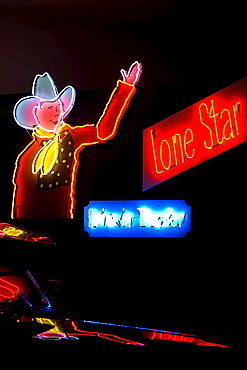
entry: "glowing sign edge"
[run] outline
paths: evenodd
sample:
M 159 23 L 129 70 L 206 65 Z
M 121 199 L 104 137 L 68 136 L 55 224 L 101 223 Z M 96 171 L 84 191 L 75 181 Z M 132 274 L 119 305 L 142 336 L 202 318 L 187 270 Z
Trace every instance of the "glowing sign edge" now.
M 91 237 L 128 237 L 151 238 L 155 237 L 162 238 L 181 238 L 185 237 L 187 233 L 191 231 L 192 225 L 191 213 L 192 215 L 191 207 L 183 200 L 126 200 L 122 201 L 91 201 L 84 209 L 84 231 Z M 150 226 L 146 228 L 138 226 L 136 232 L 129 232 L 125 230 L 122 232 L 118 232 L 119 229 L 115 227 L 111 227 L 103 226 L 106 228 L 93 229 L 88 226 L 88 210 L 95 208 L 96 203 L 98 205 L 98 209 L 108 206 L 128 208 L 131 213 L 131 207 L 136 209 L 138 208 L 151 208 L 160 207 L 160 209 L 174 209 L 178 213 L 183 211 L 186 216 L 184 224 L 182 227 L 163 227 L 158 228 Z

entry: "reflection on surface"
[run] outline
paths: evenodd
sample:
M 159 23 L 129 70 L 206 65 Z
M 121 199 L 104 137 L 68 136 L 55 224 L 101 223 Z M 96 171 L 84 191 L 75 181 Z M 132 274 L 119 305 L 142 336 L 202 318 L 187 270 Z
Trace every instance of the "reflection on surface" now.
M 8 269 L 1 267 L 0 268 L 0 302 L 10 301 L 18 299 L 18 296 L 22 296 L 24 297 L 30 292 L 30 288 L 25 280 L 22 276 L 16 276 Z
M 247 340 L 246 336 L 229 335 L 221 334 L 206 334 L 203 332 L 186 334 L 179 332 L 162 330 L 145 327 L 133 326 L 96 321 L 74 319 L 71 313 L 72 319 L 68 319 L 69 315 L 59 314 L 59 307 L 54 311 L 46 296 L 47 292 L 43 292 L 29 271 L 21 268 L 14 268 L 0 267 L 0 337 L 8 336 L 22 338 L 27 338 L 31 340 L 64 341 L 73 340 L 77 342 L 89 341 L 93 346 L 102 342 L 138 346 L 143 347 L 152 345 L 159 342 L 167 346 L 166 342 L 179 343 L 184 343 L 185 348 L 191 345 L 203 347 L 217 347 L 221 349 L 234 348 L 243 348 L 247 345 Z M 96 339 L 89 340 L 89 337 Z
M 116 342 L 129 345 L 135 345 L 144 346 L 144 344 L 112 334 L 108 333 L 104 333 L 97 331 L 92 331 L 82 330 L 80 327 L 80 323 L 78 322 L 67 319 L 60 319 L 40 318 L 36 318 L 36 321 L 41 324 L 51 325 L 52 327 L 51 329 L 33 336 L 33 338 L 52 340 L 68 339 L 71 340 L 79 340 L 79 336 L 92 337 L 97 337 Z
M 41 235 L 32 231 L 25 229 L 6 223 L 0 223 L 0 239 L 9 240 L 18 240 L 35 242 L 49 244 L 55 244 L 50 238 Z
M 172 334 L 157 332 L 147 331 L 146 333 L 144 330 L 143 335 L 144 339 L 157 340 L 161 340 L 177 342 L 191 343 L 192 344 L 202 346 L 216 347 L 225 348 L 232 348 L 230 347 L 222 344 L 205 341 L 201 338 L 197 336 L 191 335 L 182 334 L 175 333 L 177 334 Z
M 0 267 L 0 313 L 5 312 L 11 312 L 11 315 L 23 315 L 23 312 L 30 311 L 34 312 L 38 310 L 44 311 L 52 309 L 50 303 L 32 275 L 28 270 L 20 270 L 22 269 L 13 270 L 4 267 Z
M 174 343 L 176 349 L 176 343 L 180 343 L 180 349 L 182 343 L 185 350 L 189 349 L 191 345 L 208 348 L 211 352 L 211 348 L 217 348 L 223 350 L 237 348 L 242 349 L 246 347 L 246 337 L 233 335 L 211 333 L 210 335 L 203 332 L 200 334 L 188 334 L 143 328 L 135 327 L 124 325 L 95 322 L 90 324 L 83 320 L 76 320 L 65 318 L 55 317 L 51 316 L 56 313 L 48 310 L 47 313 L 38 311 L 18 317 L 14 314 L 3 322 L 0 315 L 0 331 L 1 335 L 5 335 L 4 330 L 11 334 L 11 337 L 17 334 L 20 340 L 24 337 L 30 340 L 55 341 L 75 341 L 79 343 L 81 340 L 83 346 L 87 342 L 94 346 L 99 346 L 102 339 L 106 343 L 116 343 L 116 345 L 130 345 L 135 346 L 156 348 L 155 342 L 159 342 L 167 349 L 167 342 Z M 4 322 L 5 326 L 1 326 Z

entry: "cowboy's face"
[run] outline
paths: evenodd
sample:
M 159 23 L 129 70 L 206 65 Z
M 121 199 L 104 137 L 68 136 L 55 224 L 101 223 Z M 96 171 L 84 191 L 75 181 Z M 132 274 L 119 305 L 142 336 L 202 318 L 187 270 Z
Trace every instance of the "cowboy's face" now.
M 56 130 L 57 126 L 61 121 L 63 112 L 62 102 L 59 99 L 53 102 L 45 101 L 43 101 L 39 102 L 38 106 L 33 107 L 33 113 L 36 121 L 39 126 L 48 131 L 53 132 Z

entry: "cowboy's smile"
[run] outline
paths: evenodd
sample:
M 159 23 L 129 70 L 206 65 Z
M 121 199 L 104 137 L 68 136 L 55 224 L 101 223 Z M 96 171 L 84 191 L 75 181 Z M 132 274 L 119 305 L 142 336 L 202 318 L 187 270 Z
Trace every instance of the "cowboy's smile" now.
M 58 122 L 58 119 L 55 120 L 51 119 L 50 122 L 52 122 L 55 126 Z M 59 115 L 56 116 L 59 117 Z

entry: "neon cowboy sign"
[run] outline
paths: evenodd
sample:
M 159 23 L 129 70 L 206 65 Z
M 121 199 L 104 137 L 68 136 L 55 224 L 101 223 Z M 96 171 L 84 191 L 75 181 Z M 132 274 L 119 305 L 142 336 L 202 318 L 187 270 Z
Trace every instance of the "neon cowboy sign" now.
M 92 201 L 84 210 L 84 230 L 88 232 L 90 236 L 101 237 L 184 237 L 187 232 L 191 230 L 191 208 L 182 200 L 164 200 L 160 201 L 148 200 L 136 200 L 134 201 Z
M 75 89 L 69 85 L 59 92 L 51 76 L 47 72 L 35 76 L 32 87 L 32 95 L 24 97 L 17 102 L 14 108 L 14 119 L 18 125 L 32 132 L 32 139 L 17 157 L 12 181 L 14 186 L 13 191 L 11 218 L 74 218 L 74 212 L 76 207 L 75 190 L 76 176 L 79 164 L 79 154 L 86 146 L 104 143 L 116 135 L 122 117 L 136 91 L 136 85 L 142 73 L 142 64 L 136 61 L 130 67 L 128 71 L 121 69 L 122 80 L 118 80 L 116 86 L 111 95 L 101 116 L 96 124 L 84 124 L 77 126 L 71 126 L 65 121 L 75 102 Z
M 247 140 L 247 121 L 246 117 L 247 103 L 247 77 L 235 83 L 172 116 L 144 130 L 143 139 L 143 191 L 182 172 L 235 146 Z

